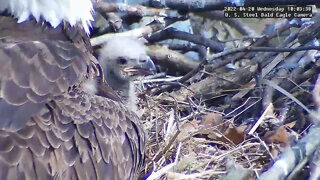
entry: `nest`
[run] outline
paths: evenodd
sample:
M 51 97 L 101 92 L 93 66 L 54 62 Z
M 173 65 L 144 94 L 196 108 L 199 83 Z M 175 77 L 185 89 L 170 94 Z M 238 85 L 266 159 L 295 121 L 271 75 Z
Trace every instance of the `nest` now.
M 123 23 L 128 23 L 128 16 L 140 19 L 152 16 L 157 20 L 145 26 L 139 26 L 128 31 L 112 34 L 98 35 L 90 40 L 94 45 L 115 35 L 144 37 L 148 43 L 148 53 L 158 66 L 158 74 L 138 82 L 143 85 L 140 94 L 139 113 L 147 135 L 146 166 L 142 176 L 149 179 L 241 179 L 300 178 L 317 177 L 318 151 L 320 143 L 319 117 L 320 97 L 320 64 L 319 59 L 320 15 L 316 13 L 312 19 L 276 19 L 248 21 L 219 19 L 213 19 L 214 12 L 200 11 L 184 14 L 176 10 L 127 5 L 117 9 L 116 3 L 106 9 L 101 4 L 99 11 L 105 13 L 104 18 L 115 27 L 119 27 Z M 167 26 L 181 20 L 190 20 L 194 34 L 188 33 Z M 119 26 L 119 21 L 110 21 L 116 17 L 109 12 L 119 12 L 123 15 L 116 18 L 122 19 Z M 171 43 L 171 39 L 180 39 L 187 43 L 177 44 Z M 198 56 L 190 56 L 185 53 L 195 52 Z M 165 15 L 165 23 L 158 20 Z M 208 32 L 212 33 L 209 38 L 204 35 Z

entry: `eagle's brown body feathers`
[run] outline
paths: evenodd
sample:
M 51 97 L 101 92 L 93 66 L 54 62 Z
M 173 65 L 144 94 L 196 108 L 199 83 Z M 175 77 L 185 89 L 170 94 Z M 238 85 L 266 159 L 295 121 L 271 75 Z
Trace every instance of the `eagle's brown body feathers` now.
M 88 38 L 83 30 L 77 27 L 60 26 L 54 29 L 49 27 L 45 24 L 28 21 L 18 24 L 14 18 L 6 16 L 0 16 L 0 148 L 0 178 L 6 179 L 135 179 L 143 165 L 144 157 L 144 134 L 140 126 L 136 115 L 119 102 L 113 92 L 99 78 L 98 64 L 92 55 Z M 99 79 L 97 86 L 97 95 L 86 92 L 80 87 L 89 79 Z

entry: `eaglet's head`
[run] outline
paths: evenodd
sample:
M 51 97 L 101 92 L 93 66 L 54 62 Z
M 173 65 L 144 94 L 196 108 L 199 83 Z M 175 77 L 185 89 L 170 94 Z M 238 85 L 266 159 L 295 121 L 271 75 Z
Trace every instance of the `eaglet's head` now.
M 50 24 L 54 28 L 63 22 L 70 24 L 70 26 L 74 26 L 79 22 L 88 35 L 90 33 L 89 29 L 91 26 L 91 22 L 93 19 L 92 14 L 93 8 L 91 0 L 1 0 L 0 5 L 0 12 L 4 12 L 6 11 L 18 19 L 18 23 L 22 23 L 30 18 L 34 18 L 38 22 L 42 20 Z
M 142 76 L 151 74 L 155 71 L 155 67 L 152 61 L 146 52 L 145 46 L 141 42 L 136 39 L 131 38 L 127 37 L 116 37 L 109 40 L 101 50 L 100 53 L 99 60 L 104 70 L 105 76 L 107 81 L 113 88 L 117 89 L 122 83 L 126 83 L 134 80 Z

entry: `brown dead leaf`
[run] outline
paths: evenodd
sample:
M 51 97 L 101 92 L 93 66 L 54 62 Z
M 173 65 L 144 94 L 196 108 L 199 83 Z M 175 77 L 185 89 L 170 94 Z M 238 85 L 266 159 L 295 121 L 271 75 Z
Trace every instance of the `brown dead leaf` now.
M 217 133 L 212 133 L 208 134 L 208 137 L 216 141 L 220 141 L 226 143 L 230 143 L 230 142 L 237 145 L 238 144 L 244 141 L 244 133 L 239 131 L 238 130 L 234 125 L 230 124 L 226 131 L 220 133 L 224 133 L 220 136 L 217 136 Z
M 286 129 L 285 125 L 283 125 L 278 128 L 278 129 L 273 131 L 267 132 L 263 138 L 267 143 L 273 143 L 280 144 L 282 148 L 283 147 L 288 147 L 286 146 L 290 145 L 289 138 L 289 134 Z
M 224 123 L 223 120 L 222 115 L 218 113 L 209 113 L 205 115 L 204 114 L 202 121 L 201 120 L 200 125 L 203 125 L 204 127 L 211 126 L 216 126 L 220 125 Z
M 224 122 L 222 117 L 221 114 L 215 113 L 209 113 L 205 115 L 204 115 L 202 120 L 201 120 L 199 124 L 200 128 L 199 134 L 203 134 L 206 135 L 211 134 L 212 138 L 214 136 L 221 137 L 224 135 L 219 132 L 224 132 L 228 127 L 228 123 Z
M 202 134 L 206 134 L 208 138 L 209 138 L 215 141 L 219 141 L 225 143 L 229 143 L 238 144 L 244 141 L 244 128 L 239 128 L 235 127 L 232 121 L 224 121 L 221 115 L 222 114 L 214 113 L 209 113 L 204 116 L 202 122 L 200 123 L 203 128 L 203 130 L 198 133 Z
M 296 125 L 296 121 L 294 121 L 289 123 L 288 123 L 284 125 L 286 128 L 292 128 Z
M 180 126 L 180 132 L 177 138 L 177 140 L 181 142 L 189 138 L 190 136 L 191 135 L 197 131 L 198 131 L 199 127 L 198 122 L 197 120 L 191 120 L 193 121 L 189 121 Z

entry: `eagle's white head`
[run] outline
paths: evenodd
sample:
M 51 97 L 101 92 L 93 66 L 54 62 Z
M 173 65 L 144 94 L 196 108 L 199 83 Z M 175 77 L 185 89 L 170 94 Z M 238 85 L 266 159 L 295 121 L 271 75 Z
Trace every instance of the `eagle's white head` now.
M 91 0 L 1 0 L 0 5 L 0 13 L 6 10 L 16 18 L 17 18 L 19 23 L 26 21 L 31 16 L 35 18 L 38 22 L 41 18 L 42 19 L 51 24 L 52 27 L 56 27 L 63 21 L 68 23 L 72 26 L 76 25 L 79 21 L 88 35 L 89 34 L 91 25 L 93 8 Z

